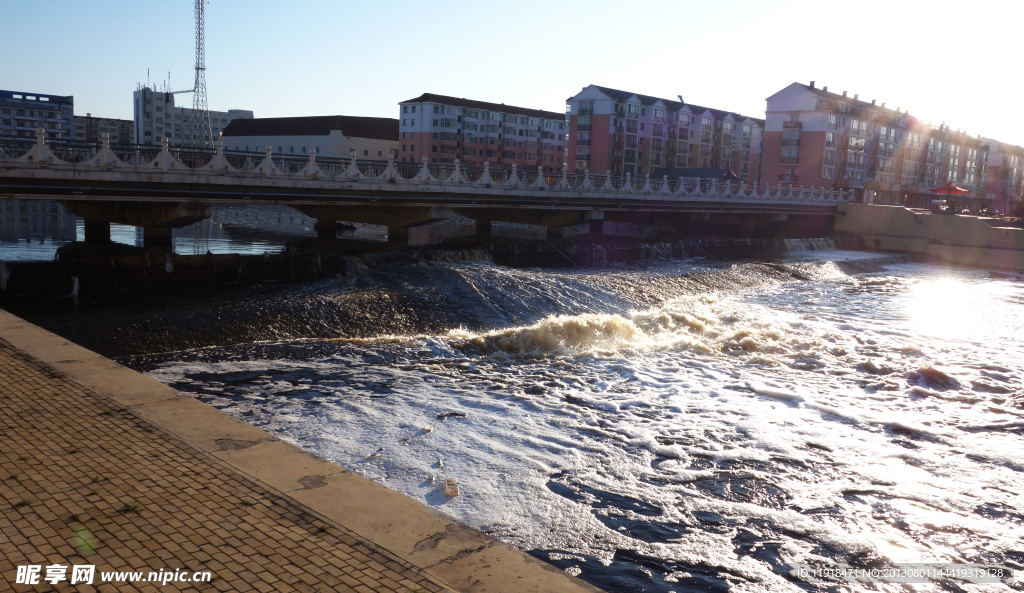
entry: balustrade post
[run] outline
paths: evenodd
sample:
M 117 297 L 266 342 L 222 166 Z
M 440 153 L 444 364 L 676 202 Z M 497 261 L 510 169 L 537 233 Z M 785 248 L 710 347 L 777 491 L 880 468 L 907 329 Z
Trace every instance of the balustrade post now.
M 265 146 L 265 159 L 263 165 L 263 172 L 265 177 L 269 177 L 272 176 L 273 167 L 272 156 L 272 146 L 267 145 L 269 146 Z
M 389 152 L 388 161 L 388 165 L 384 173 L 385 181 L 390 182 L 397 182 L 397 175 L 396 171 L 394 167 L 394 155 Z
M 169 139 L 163 136 L 161 139 L 161 160 L 160 158 L 161 169 L 165 172 L 169 171 L 172 157 L 169 151 Z
M 216 173 L 221 174 L 226 173 L 226 160 L 223 151 L 224 145 L 222 141 L 212 143 L 215 151 L 215 153 L 211 162 L 211 167 Z
M 319 176 L 319 171 L 316 164 L 316 153 L 315 149 L 308 149 L 308 161 L 306 166 L 307 170 L 307 174 L 312 180 Z
M 513 162 L 512 167 L 512 171 L 510 177 L 509 175 L 508 184 L 513 187 L 519 184 L 517 169 L 517 164 Z
M 36 127 L 36 143 L 34 153 L 34 159 L 37 167 L 42 167 L 48 155 L 47 154 L 45 131 L 42 127 Z
M 543 166 L 539 165 L 537 166 L 538 174 L 534 186 L 540 189 L 545 189 L 546 183 L 544 175 Z
M 113 167 L 113 160 L 110 147 L 110 137 L 109 133 L 104 133 L 102 136 L 101 154 L 99 156 L 101 165 L 109 169 Z
M 355 149 L 350 149 L 350 163 L 348 168 L 345 174 L 346 177 L 352 179 L 358 179 L 361 174 L 358 168 Z
M 462 179 L 460 167 L 460 159 L 455 157 L 454 162 L 454 170 L 451 177 L 450 176 L 450 181 L 457 183 L 461 183 Z
M 625 183 L 623 187 L 624 191 L 628 193 L 632 191 L 631 173 L 627 172 L 625 175 Z
M 481 183 L 489 187 L 493 183 L 493 179 L 491 177 L 489 167 L 489 161 L 484 160 L 484 172 L 480 179 L 480 183 Z
M 431 180 L 431 176 L 429 172 L 428 165 L 428 157 L 424 156 L 420 164 L 420 169 L 418 173 L 417 178 L 421 181 L 425 183 Z

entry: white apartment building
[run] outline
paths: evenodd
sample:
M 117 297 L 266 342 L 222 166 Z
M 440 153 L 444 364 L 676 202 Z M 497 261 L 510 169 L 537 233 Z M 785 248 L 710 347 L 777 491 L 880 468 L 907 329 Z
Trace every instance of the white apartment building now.
M 268 145 L 274 154 L 305 155 L 311 150 L 321 157 L 335 158 L 348 157 L 354 153 L 358 159 L 375 160 L 398 156 L 399 120 L 388 118 L 341 116 L 313 116 L 307 117 L 264 118 L 255 119 L 249 118 L 233 120 L 222 132 L 221 140 L 227 150 L 263 152 Z
M 402 162 L 421 162 L 424 157 L 431 162 L 450 163 L 457 159 L 466 164 L 480 165 L 485 162 L 508 166 L 515 164 L 522 169 L 541 167 L 546 171 L 561 171 L 563 166 L 566 123 L 563 113 L 505 105 L 427 93 L 399 104 L 401 119 L 401 145 L 400 158 Z
M 147 87 L 143 87 L 134 92 L 134 121 L 132 141 L 139 144 L 161 144 L 161 138 L 167 137 L 171 145 L 187 145 L 192 132 L 193 111 L 191 107 L 176 107 L 174 94 L 160 91 Z M 218 138 L 230 121 L 237 119 L 253 119 L 253 111 L 233 109 L 223 112 L 210 110 L 210 123 L 214 139 Z

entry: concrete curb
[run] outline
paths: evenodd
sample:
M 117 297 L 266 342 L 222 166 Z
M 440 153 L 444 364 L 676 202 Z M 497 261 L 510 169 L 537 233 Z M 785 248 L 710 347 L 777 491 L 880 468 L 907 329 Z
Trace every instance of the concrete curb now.
M 6 312 L 0 310 L 0 335 L 15 347 L 49 365 L 85 387 L 129 409 L 132 413 L 238 474 L 261 485 L 327 521 L 337 523 L 456 590 L 475 593 L 519 591 L 562 593 L 600 593 L 599 589 L 393 490 L 274 438 L 271 434 L 235 419 L 146 376 L 129 369 Z

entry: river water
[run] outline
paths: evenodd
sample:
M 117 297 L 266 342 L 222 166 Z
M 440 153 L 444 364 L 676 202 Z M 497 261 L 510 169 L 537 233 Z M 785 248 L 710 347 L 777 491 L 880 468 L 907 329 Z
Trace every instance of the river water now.
M 855 585 L 789 575 L 790 563 L 845 563 L 855 566 L 883 566 L 899 562 L 973 562 L 1024 568 L 1024 345 L 1024 282 L 1020 276 L 901 262 L 852 276 L 830 262 L 865 255 L 831 251 L 804 257 L 799 279 L 768 278 L 706 290 L 689 289 L 693 277 L 746 277 L 743 265 L 694 261 L 652 263 L 572 271 L 511 270 L 484 263 L 419 264 L 468 285 L 456 302 L 481 322 L 425 335 L 370 336 L 340 339 L 303 339 L 224 346 L 124 359 L 127 364 L 285 440 L 436 508 L 609 591 L 670 591 L 909 590 L 895 584 Z M 916 590 L 981 590 L 979 586 L 945 580 L 907 587 Z M 353 288 L 348 280 L 316 288 L 324 299 Z M 460 495 L 448 498 L 439 485 L 446 477 L 458 480 Z

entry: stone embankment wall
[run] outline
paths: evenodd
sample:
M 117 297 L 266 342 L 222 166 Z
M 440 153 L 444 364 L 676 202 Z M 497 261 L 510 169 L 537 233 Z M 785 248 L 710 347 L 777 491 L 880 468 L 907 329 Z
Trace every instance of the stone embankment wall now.
M 896 206 L 853 204 L 840 204 L 837 209 L 835 233 L 859 236 L 865 247 L 882 250 L 922 254 L 943 259 L 951 263 L 980 267 L 1024 271 L 1024 229 L 998 226 L 999 220 L 969 216 L 938 214 Z

